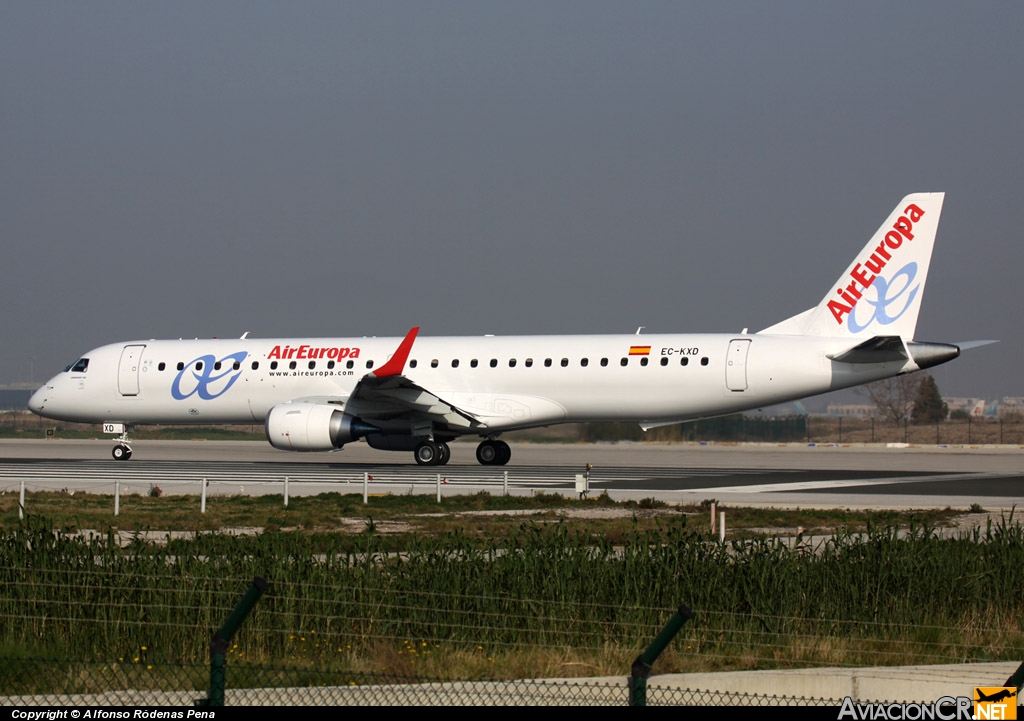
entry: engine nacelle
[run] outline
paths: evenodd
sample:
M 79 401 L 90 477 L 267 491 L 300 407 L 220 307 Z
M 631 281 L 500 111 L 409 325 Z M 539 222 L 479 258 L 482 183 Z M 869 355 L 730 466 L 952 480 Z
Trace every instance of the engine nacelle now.
M 265 427 L 268 440 L 273 447 L 283 450 L 298 451 L 326 451 L 335 450 L 370 433 L 378 433 L 380 429 L 344 412 L 334 405 L 298 402 L 281 404 L 272 408 L 266 418 Z

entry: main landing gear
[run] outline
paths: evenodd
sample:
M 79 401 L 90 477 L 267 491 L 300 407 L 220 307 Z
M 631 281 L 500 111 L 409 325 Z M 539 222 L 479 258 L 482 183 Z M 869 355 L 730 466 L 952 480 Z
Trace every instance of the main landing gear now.
M 448 443 L 431 440 L 427 440 L 418 444 L 414 451 L 414 457 L 418 465 L 445 465 L 450 461 L 451 453 Z M 486 440 L 479 444 L 476 451 L 476 458 L 481 465 L 506 465 L 511 457 L 511 450 L 506 442 L 494 440 Z
M 414 451 L 414 456 L 418 465 L 446 465 L 449 461 L 451 456 L 451 452 L 447 443 L 428 440 L 419 444 Z
M 483 465 L 506 465 L 509 461 L 511 457 L 511 450 L 506 442 L 494 440 L 486 440 L 479 444 L 476 451 L 476 457 L 479 463 Z

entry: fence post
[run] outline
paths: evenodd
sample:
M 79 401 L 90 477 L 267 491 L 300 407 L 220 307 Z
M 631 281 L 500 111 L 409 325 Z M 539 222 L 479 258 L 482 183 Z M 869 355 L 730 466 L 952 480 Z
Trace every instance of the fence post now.
M 25 482 L 23 479 L 20 484 L 19 507 L 19 520 L 24 520 L 25 498 Z
M 259 599 L 269 588 L 267 581 L 260 577 L 256 577 L 249 588 L 224 623 L 210 640 L 210 685 L 208 697 L 195 702 L 195 706 L 223 706 L 226 681 L 226 656 L 231 639 L 252 610 Z
M 655 661 L 687 621 L 694 617 L 694 613 L 688 608 L 680 605 L 678 609 L 670 619 L 664 628 L 645 650 L 633 663 L 628 684 L 630 693 L 629 706 L 646 706 L 646 682 Z
M 442 479 L 441 474 L 438 473 L 436 476 L 436 500 L 439 505 L 441 501 L 441 485 Z
M 119 515 L 120 487 L 119 479 L 115 479 L 115 488 L 114 511 L 114 515 L 115 517 Z
M 284 478 L 284 495 L 283 504 L 286 509 L 289 503 L 289 477 L 286 475 Z
M 368 472 L 363 472 L 363 481 L 362 485 L 363 495 L 363 505 L 366 505 L 368 502 L 368 484 L 369 476 Z
M 207 490 L 208 483 L 207 478 L 204 477 L 201 481 L 201 514 L 205 514 L 206 510 Z
M 503 496 L 509 496 L 508 489 L 508 470 L 504 470 L 503 475 Z

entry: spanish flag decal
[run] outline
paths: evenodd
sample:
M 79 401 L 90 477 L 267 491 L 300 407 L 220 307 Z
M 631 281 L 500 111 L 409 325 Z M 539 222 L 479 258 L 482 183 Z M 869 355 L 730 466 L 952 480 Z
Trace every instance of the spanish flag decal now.
M 650 355 L 651 346 L 631 346 L 629 352 L 629 356 L 646 356 Z

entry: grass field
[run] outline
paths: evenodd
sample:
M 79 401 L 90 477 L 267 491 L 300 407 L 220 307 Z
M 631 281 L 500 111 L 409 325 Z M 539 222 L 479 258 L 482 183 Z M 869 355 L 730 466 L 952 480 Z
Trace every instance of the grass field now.
M 197 521 L 193 499 L 134 497 L 112 526 L 111 499 L 93 495 L 31 494 L 29 506 L 46 511 L 20 522 L 10 495 L 0 498 L 0 624 L 8 658 L 43 656 L 93 659 L 132 664 L 202 661 L 210 632 L 222 622 L 254 576 L 266 577 L 272 586 L 230 649 L 233 662 L 307 663 L 339 669 L 452 678 L 497 678 L 622 674 L 680 603 L 698 614 L 658 663 L 658 672 L 807 666 L 939 663 L 1018 658 L 1024 641 L 1018 620 L 1023 611 L 1024 535 L 1011 516 L 948 537 L 937 531 L 960 514 L 952 509 L 924 514 L 730 509 L 734 536 L 722 544 L 709 533 L 705 507 L 668 508 L 653 500 L 617 505 L 606 498 L 578 502 L 555 496 L 496 498 L 483 494 L 445 499 L 443 510 L 426 497 L 384 496 L 363 507 L 361 497 L 332 494 L 294 500 L 286 511 L 280 497 L 224 499 L 222 516 Z M 798 545 L 792 537 L 799 525 L 819 538 Z

